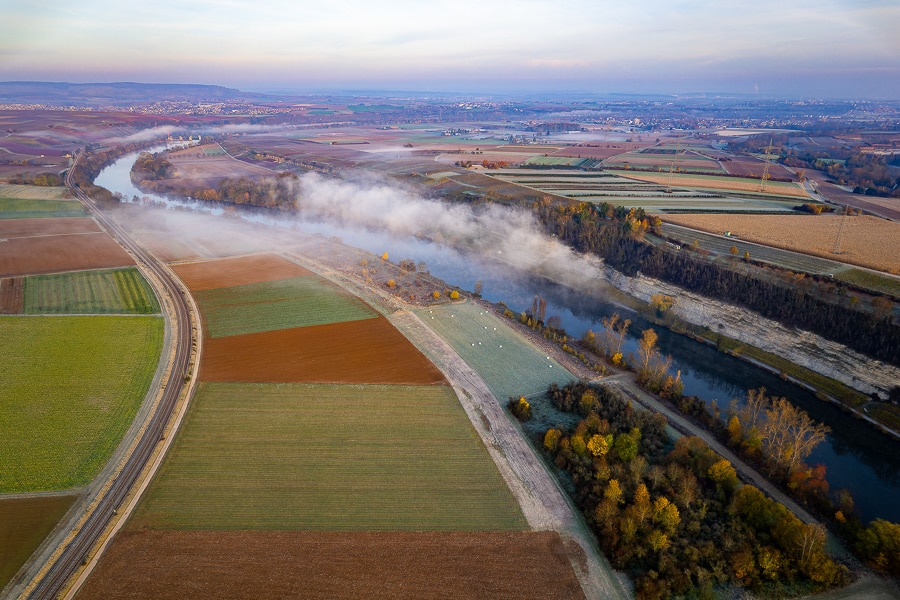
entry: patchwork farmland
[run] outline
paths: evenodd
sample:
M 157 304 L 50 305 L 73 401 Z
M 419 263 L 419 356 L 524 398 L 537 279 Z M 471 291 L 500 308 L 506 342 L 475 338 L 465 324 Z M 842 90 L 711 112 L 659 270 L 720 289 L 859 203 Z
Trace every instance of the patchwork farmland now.
M 689 181 L 684 174 L 650 174 L 631 171 L 577 171 L 508 169 L 491 172 L 491 177 L 538 191 L 596 204 L 607 203 L 614 206 L 641 207 L 648 211 L 669 213 L 690 212 L 793 212 L 800 198 L 781 194 L 783 189 L 792 194 L 797 187 L 775 188 L 776 183 L 786 186 L 794 185 L 777 182 L 769 182 L 771 194 L 758 193 L 759 181 L 725 177 L 699 180 L 700 175 L 693 176 Z
M 162 349 L 164 325 L 155 296 L 128 254 L 88 216 L 80 202 L 68 199 L 67 189 L 0 184 L 0 314 L 15 316 L 0 317 L 4 376 L 0 378 L 0 437 L 3 441 L 0 464 L 0 587 L 6 585 L 68 509 L 82 495 L 114 453 L 134 419 L 150 387 Z M 86 316 L 108 313 L 158 316 Z
M 497 598 L 521 598 L 523 572 L 536 579 L 526 584 L 547 597 L 582 597 L 560 535 L 528 531 L 526 518 L 452 390 L 437 369 L 379 313 L 335 285 L 274 254 L 173 265 L 198 298 L 205 323 L 214 322 L 224 306 L 266 306 L 292 301 L 295 317 L 255 323 L 250 334 L 206 333 L 200 371 L 201 385 L 171 451 L 126 526 L 125 534 L 116 539 L 78 598 L 111 597 L 129 593 L 158 596 L 160 581 L 166 582 L 161 598 L 180 589 L 179 569 L 155 570 L 173 560 L 191 569 L 216 562 L 222 547 L 238 543 L 267 565 L 264 584 L 255 568 L 232 569 L 229 578 L 192 577 L 192 597 L 232 595 L 243 589 L 269 589 L 272 564 L 260 558 L 267 548 L 295 558 L 292 590 L 324 590 L 333 598 L 351 592 L 388 598 L 420 589 L 424 598 L 447 591 L 434 582 L 454 576 L 453 590 L 483 584 Z M 328 568 L 297 569 L 297 561 L 314 566 L 334 550 L 342 559 L 328 562 Z M 495 558 L 498 548 L 508 548 L 517 566 Z M 382 568 L 402 568 L 402 578 L 385 577 Z M 137 563 L 149 568 L 122 588 L 133 572 Z M 369 569 L 377 570 L 369 580 L 358 579 Z

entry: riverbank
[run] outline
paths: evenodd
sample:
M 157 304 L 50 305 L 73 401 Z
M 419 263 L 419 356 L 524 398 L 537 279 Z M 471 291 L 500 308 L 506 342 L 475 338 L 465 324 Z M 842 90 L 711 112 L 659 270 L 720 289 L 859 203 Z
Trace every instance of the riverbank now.
M 640 275 L 628 277 L 605 265 L 602 272 L 605 279 L 617 289 L 647 306 L 655 295 L 669 296 L 674 299 L 671 309 L 672 316 L 663 324 L 677 333 L 689 335 L 697 341 L 712 346 L 778 375 L 814 393 L 820 400 L 831 403 L 882 432 L 900 440 L 900 430 L 873 418 L 866 413 L 871 394 L 880 394 L 886 397 L 892 387 L 900 384 L 900 368 L 869 358 L 842 345 L 806 331 L 789 328 L 739 306 L 700 296 L 674 285 Z M 856 398 L 836 393 L 826 380 L 833 380 L 860 393 Z

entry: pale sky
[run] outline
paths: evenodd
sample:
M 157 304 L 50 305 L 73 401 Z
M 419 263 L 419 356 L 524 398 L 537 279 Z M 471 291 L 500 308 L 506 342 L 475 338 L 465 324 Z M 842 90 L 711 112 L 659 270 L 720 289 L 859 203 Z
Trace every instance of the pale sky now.
M 531 91 L 674 93 L 716 91 L 804 97 L 864 97 L 900 99 L 900 0 L 520 0 L 454 1 L 304 0 L 66 0 L 0 0 L 0 80 L 95 82 L 123 81 L 218 84 L 245 90 L 287 89 L 307 90 L 376 89 L 497 93 Z

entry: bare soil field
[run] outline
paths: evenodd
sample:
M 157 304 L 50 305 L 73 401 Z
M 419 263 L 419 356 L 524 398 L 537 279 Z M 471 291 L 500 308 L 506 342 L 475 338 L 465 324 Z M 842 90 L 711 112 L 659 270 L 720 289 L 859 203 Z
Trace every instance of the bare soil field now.
M 429 385 L 446 383 L 438 369 L 382 316 L 370 319 L 210 339 L 205 341 L 201 360 L 200 379 L 204 381 L 351 383 Z
M 834 215 L 790 215 L 684 214 L 680 215 L 664 215 L 664 221 L 713 233 L 731 232 L 746 240 L 867 267 L 887 272 L 900 273 L 900 223 L 867 216 L 847 217 L 844 221 L 839 255 L 832 254 L 840 226 L 842 217 Z
M 66 217 L 64 218 L 40 218 L 6 219 L 0 220 L 0 238 L 8 239 L 30 237 L 38 237 L 71 234 L 98 233 L 102 232 L 99 226 L 91 217 Z
M 75 500 L 76 496 L 52 494 L 6 498 L 0 498 L 0 554 L 0 590 L 6 584 L 63 516 Z
M 0 244 L 0 273 L 10 276 L 129 266 L 135 265 L 133 260 L 114 240 L 104 233 L 59 235 L 10 239 Z
M 584 597 L 558 534 L 550 532 L 518 533 L 384 533 L 161 531 L 144 530 L 120 533 L 110 550 L 103 556 L 95 572 L 78 594 L 78 599 L 155 598 L 329 598 L 333 600 L 368 598 L 440 598 L 545 599 L 576 600 Z
M 0 278 L 0 314 L 21 314 L 24 306 L 24 278 L 20 277 Z
M 553 153 L 553 156 L 575 157 L 604 159 L 631 151 L 648 147 L 653 146 L 655 142 L 649 141 L 629 142 L 619 141 L 606 143 L 600 142 L 565 147 Z
M 306 269 L 275 254 L 261 254 L 204 262 L 184 263 L 171 266 L 193 292 L 284 279 L 313 274 Z
M 721 162 L 722 166 L 729 175 L 734 175 L 739 177 L 756 178 L 761 178 L 764 168 L 764 162 L 750 157 L 736 156 L 732 156 L 731 160 Z M 790 180 L 796 180 L 796 176 L 781 164 L 775 163 L 770 163 L 769 168 L 769 173 L 771 178 Z

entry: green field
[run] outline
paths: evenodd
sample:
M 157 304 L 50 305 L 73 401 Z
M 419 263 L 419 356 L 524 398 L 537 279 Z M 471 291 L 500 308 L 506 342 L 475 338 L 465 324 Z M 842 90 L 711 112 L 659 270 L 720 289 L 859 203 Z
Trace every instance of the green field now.
M 501 403 L 511 396 L 527 395 L 545 392 L 550 383 L 556 382 L 562 385 L 576 379 L 571 373 L 512 329 L 508 323 L 490 311 L 472 303 L 465 303 L 430 308 L 417 311 L 418 316 L 452 347 L 482 378 Z M 440 357 L 428 357 L 435 361 Z
M 160 307 L 149 285 L 137 269 L 132 267 L 124 269 L 96 270 L 26 277 L 24 281 L 24 314 L 154 314 L 160 312 Z
M 836 278 L 842 281 L 856 285 L 869 290 L 891 295 L 896 298 L 900 298 L 900 278 L 884 275 L 871 271 L 852 268 L 835 274 Z
M 527 530 L 527 522 L 450 387 L 206 383 L 199 388 L 172 449 L 129 523 L 130 528 L 326 530 Z
M 3 375 L 0 379 L 0 435 L 0 493 L 67 489 L 84 485 L 92 479 L 109 458 L 133 419 L 145 396 L 157 367 L 163 340 L 163 319 L 159 317 L 89 316 L 29 317 L 0 317 L 0 337 L 3 341 Z
M 5 586 L 64 515 L 76 498 L 75 496 L 53 495 L 15 498 L 0 498 L 0 590 Z
M 209 335 L 213 338 L 290 328 L 366 319 L 378 316 L 376 312 L 360 300 L 331 283 L 318 277 L 307 276 L 239 286 L 198 291 L 194 295 L 203 313 Z
M 600 161 L 593 159 L 556 156 L 542 156 L 534 156 L 528 159 L 523 164 L 527 166 L 568 167 L 576 168 L 596 165 Z
M 62 186 L 57 187 L 26 185 L 10 184 L 0 183 L 0 198 L 38 199 L 41 200 L 60 200 L 70 196 L 68 188 Z
M 49 200 L 0 197 L 0 219 L 54 217 L 81 217 L 87 214 L 82 204 L 75 200 Z

